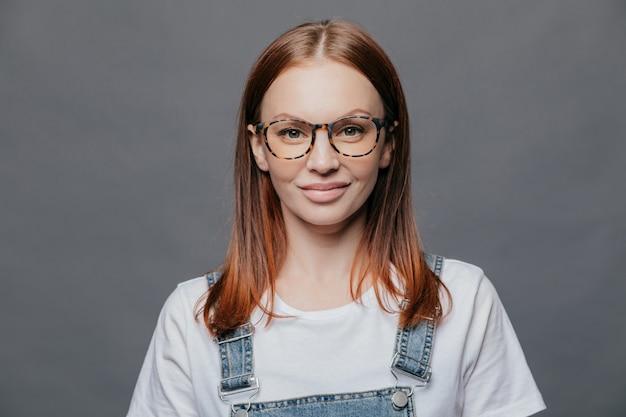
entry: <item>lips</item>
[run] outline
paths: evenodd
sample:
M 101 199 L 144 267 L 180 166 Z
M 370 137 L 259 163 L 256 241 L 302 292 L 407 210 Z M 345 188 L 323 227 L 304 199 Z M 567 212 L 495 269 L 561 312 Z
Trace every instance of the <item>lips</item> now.
M 332 182 L 328 183 L 317 183 L 307 184 L 299 187 L 303 192 L 304 195 L 311 201 L 319 203 L 326 203 L 331 202 L 342 196 L 347 190 L 349 183 L 343 182 Z
M 329 183 L 315 183 L 302 186 L 298 187 L 304 190 L 321 191 L 327 191 L 339 188 L 343 188 L 348 186 L 350 184 L 343 182 L 333 182 Z

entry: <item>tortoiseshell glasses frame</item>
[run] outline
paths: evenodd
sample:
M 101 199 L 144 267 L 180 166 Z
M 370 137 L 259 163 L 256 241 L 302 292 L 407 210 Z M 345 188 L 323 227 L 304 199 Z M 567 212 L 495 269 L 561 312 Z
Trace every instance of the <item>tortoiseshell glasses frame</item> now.
M 389 124 L 388 119 L 359 115 L 350 115 L 341 117 L 328 123 L 314 124 L 298 118 L 283 118 L 254 124 L 257 133 L 262 132 L 266 146 L 270 153 L 277 158 L 287 160 L 293 160 L 301 158 L 311 152 L 315 143 L 317 129 L 325 129 L 332 148 L 341 155 L 354 158 L 362 157 L 371 153 L 377 145 L 380 137 L 380 130 Z

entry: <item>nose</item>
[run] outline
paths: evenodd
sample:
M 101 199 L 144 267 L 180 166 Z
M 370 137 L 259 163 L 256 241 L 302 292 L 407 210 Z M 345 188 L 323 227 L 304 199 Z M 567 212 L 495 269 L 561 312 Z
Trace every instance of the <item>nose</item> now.
M 314 130 L 315 140 L 312 149 L 307 157 L 306 166 L 309 170 L 324 174 L 337 170 L 340 164 L 339 157 L 340 155 L 335 151 L 330 142 L 328 127 L 325 125 Z

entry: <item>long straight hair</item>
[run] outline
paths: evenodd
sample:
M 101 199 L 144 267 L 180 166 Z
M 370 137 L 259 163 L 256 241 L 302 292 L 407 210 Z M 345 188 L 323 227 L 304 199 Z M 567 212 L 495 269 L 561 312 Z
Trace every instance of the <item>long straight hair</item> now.
M 235 202 L 233 223 L 228 251 L 220 269 L 221 277 L 210 289 L 200 310 L 206 326 L 213 335 L 221 335 L 246 323 L 255 308 L 262 308 L 270 320 L 275 316 L 272 311 L 276 276 L 285 258 L 287 239 L 279 200 L 268 174 L 260 170 L 253 159 L 247 126 L 259 122 L 261 103 L 265 93 L 275 79 L 288 68 L 312 58 L 328 59 L 351 66 L 366 76 L 378 92 L 384 105 L 385 117 L 397 125 L 387 131 L 386 140 L 391 140 L 392 151 L 389 167 L 380 170 L 376 184 L 367 202 L 367 220 L 352 270 L 352 296 L 355 300 L 361 295 L 366 275 L 373 277 L 377 299 L 382 309 L 389 310 L 379 289 L 405 300 L 399 319 L 401 326 L 412 326 L 427 318 L 438 318 L 441 311 L 440 289 L 445 288 L 437 276 L 430 271 L 423 256 L 412 205 L 410 179 L 410 138 L 408 112 L 400 81 L 393 64 L 378 44 L 359 26 L 345 21 L 332 20 L 302 24 L 286 32 L 269 45 L 254 64 L 248 77 L 239 110 L 234 172 L 235 176 Z M 262 300 L 265 293 L 269 293 L 270 305 L 263 305 Z M 365 264 L 357 264 L 356 259 L 366 259 Z M 395 285 L 391 265 L 398 281 Z

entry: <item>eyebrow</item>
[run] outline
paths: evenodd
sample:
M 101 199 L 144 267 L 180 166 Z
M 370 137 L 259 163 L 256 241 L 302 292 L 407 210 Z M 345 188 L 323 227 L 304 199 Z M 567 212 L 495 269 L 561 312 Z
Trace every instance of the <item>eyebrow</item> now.
M 360 108 L 355 108 L 339 116 L 332 119 L 335 120 L 342 117 L 356 115 L 360 115 L 373 116 L 370 112 Z M 305 120 L 305 119 L 299 116 L 289 113 L 280 113 L 273 116 L 270 120 L 274 120 L 284 118 L 294 118 L 298 119 Z

